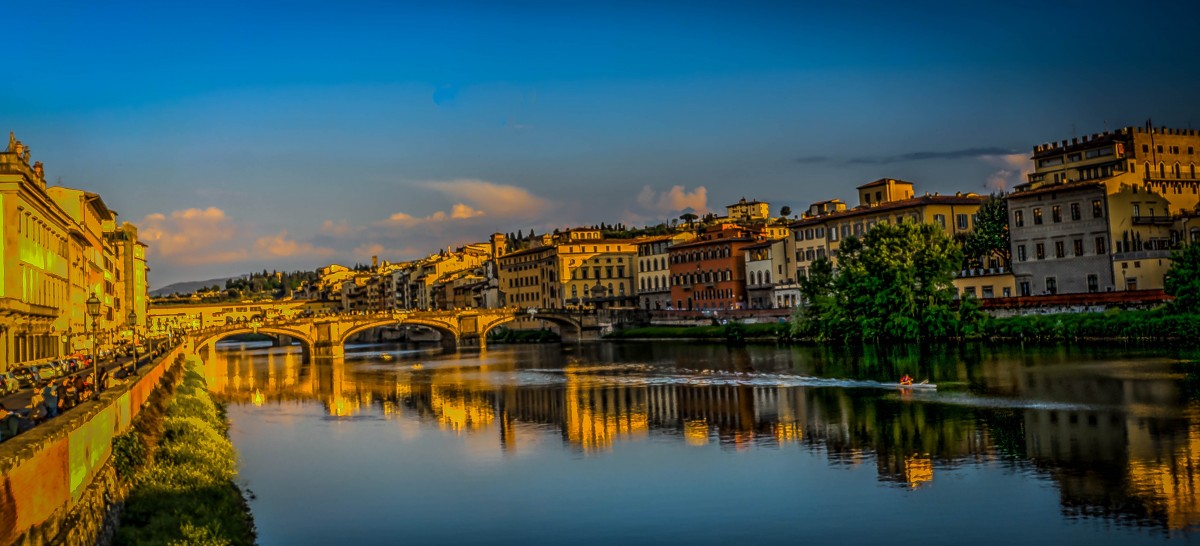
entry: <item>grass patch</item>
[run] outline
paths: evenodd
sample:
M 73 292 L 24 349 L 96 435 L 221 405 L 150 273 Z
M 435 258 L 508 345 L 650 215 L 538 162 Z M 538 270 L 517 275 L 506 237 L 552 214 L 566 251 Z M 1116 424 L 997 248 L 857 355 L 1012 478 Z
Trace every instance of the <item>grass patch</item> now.
M 665 326 L 654 326 L 626 329 L 612 332 L 604 337 L 608 339 L 706 339 L 736 342 L 748 339 L 788 339 L 790 335 L 789 323 L 763 323 L 747 324 L 731 322 L 724 325 L 687 327 Z
M 201 376 L 190 361 L 182 379 L 168 405 L 163 409 L 157 430 L 150 433 L 159 439 L 148 457 L 136 447 L 140 441 L 136 430 L 113 441 L 118 472 L 130 476 L 132 487 L 125 504 L 115 542 L 119 544 L 188 544 L 231 545 L 254 544 L 255 538 L 254 525 L 241 492 L 232 481 L 236 475 L 237 463 L 236 453 L 228 438 L 224 409 L 212 399 Z

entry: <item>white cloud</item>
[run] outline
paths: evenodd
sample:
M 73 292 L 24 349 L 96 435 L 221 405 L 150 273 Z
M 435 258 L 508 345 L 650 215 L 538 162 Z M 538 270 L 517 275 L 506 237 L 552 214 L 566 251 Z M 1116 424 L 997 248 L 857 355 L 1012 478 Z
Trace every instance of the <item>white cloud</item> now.
M 695 213 L 702 214 L 708 211 L 707 200 L 707 188 L 701 185 L 689 192 L 683 185 L 676 185 L 664 192 L 657 192 L 648 185 L 643 187 L 637 198 L 638 204 L 645 209 L 663 213 L 670 213 L 679 212 L 690 208 Z
M 288 237 L 287 229 L 276 234 L 262 237 L 256 240 L 254 247 L 257 256 L 266 256 L 286 258 L 295 257 L 329 257 L 334 255 L 335 251 L 330 248 L 316 246 L 310 243 L 296 241 Z
M 989 190 L 999 192 L 1009 191 L 1014 186 L 1027 180 L 1027 175 L 1033 171 L 1034 164 L 1027 154 L 1015 153 L 1016 154 L 993 155 L 980 156 L 984 162 L 999 168 L 987 178 L 986 186 Z
M 152 258 L 158 258 L 181 265 L 192 265 L 233 262 L 246 259 L 248 255 L 247 251 L 239 245 L 236 236 L 239 228 L 220 208 L 210 207 L 205 209 L 195 208 L 173 211 L 168 215 L 157 213 L 147 215 L 139 228 L 139 237 L 149 245 L 148 252 Z

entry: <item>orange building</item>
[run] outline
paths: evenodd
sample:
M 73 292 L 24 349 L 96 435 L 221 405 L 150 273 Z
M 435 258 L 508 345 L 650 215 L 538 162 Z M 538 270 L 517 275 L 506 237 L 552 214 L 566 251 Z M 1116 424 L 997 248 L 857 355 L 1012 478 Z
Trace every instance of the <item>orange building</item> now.
M 675 310 L 709 310 L 740 309 L 746 307 L 745 263 L 742 249 L 760 240 L 750 229 L 734 225 L 724 224 L 708 228 L 693 241 L 671 246 L 669 250 L 671 287 L 671 304 Z

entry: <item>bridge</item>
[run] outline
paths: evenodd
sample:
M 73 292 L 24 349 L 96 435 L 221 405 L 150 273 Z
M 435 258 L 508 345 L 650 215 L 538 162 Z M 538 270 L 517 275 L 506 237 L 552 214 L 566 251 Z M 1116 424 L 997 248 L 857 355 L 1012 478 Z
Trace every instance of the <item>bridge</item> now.
M 581 340 L 587 330 L 598 331 L 600 327 L 595 314 L 553 310 L 533 310 L 517 308 L 443 311 L 396 310 L 365 314 L 336 314 L 320 316 L 307 316 L 303 313 L 264 319 L 258 314 L 251 320 L 238 319 L 204 328 L 185 329 L 192 335 L 197 351 L 210 350 L 221 339 L 241 334 L 262 334 L 300 341 L 306 358 L 338 358 L 344 356 L 344 344 L 354 335 L 375 328 L 399 325 L 423 326 L 439 332 L 444 346 L 449 349 L 486 349 L 487 333 L 496 327 L 520 319 L 534 319 L 551 323 L 557 326 L 564 341 Z

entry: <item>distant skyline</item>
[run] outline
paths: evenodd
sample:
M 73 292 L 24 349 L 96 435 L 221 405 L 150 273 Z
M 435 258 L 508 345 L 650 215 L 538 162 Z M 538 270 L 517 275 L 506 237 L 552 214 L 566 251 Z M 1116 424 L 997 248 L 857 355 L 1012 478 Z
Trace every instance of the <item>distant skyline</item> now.
M 270 269 L 289 270 L 420 257 L 441 248 L 484 240 L 489 234 L 607 223 L 650 224 L 675 218 L 686 208 L 718 212 L 743 196 L 802 211 L 810 202 L 839 197 L 854 205 L 854 186 L 886 176 L 915 181 L 919 192 L 990 191 L 1019 183 L 1033 145 L 1131 125 L 1194 127 L 1200 123 L 1196 47 L 1189 29 L 1200 20 L 1200 2 L 1160 2 L 1148 7 L 1116 2 L 962 3 L 626 2 L 397 3 L 216 1 L 192 4 L 27 2 L 5 7 L 7 75 L 0 84 L 0 130 L 14 132 L 45 165 L 48 182 L 97 192 L 150 243 L 151 287 Z

